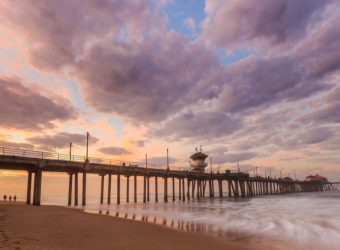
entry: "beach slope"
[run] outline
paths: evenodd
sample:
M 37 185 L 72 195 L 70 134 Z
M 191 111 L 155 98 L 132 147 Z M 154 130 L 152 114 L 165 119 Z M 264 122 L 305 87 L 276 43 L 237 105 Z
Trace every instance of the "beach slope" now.
M 103 215 L 91 214 L 85 213 L 79 210 L 53 206 L 44 206 L 38 207 L 21 204 L 0 203 L 0 249 L 108 249 L 136 249 L 143 250 L 149 249 L 168 250 L 172 249 L 181 250 L 233 249 L 255 249 L 237 243 L 229 242 L 216 238 L 196 233 L 181 232 L 157 225 L 141 222 L 121 219 Z

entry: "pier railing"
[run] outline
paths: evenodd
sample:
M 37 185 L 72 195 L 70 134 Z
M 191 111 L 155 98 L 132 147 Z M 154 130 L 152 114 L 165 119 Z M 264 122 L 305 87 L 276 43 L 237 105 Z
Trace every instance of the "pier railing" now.
M 67 154 L 63 154 L 52 152 L 41 151 L 31 150 L 27 150 L 15 148 L 0 147 L 0 156 L 9 156 L 22 157 L 39 159 L 54 160 L 64 161 L 77 162 L 85 162 L 86 158 L 85 156 L 73 155 Z M 90 163 L 101 164 L 116 166 L 118 165 L 124 167 L 132 167 L 130 166 L 144 168 L 146 167 L 145 163 L 133 161 L 128 161 L 113 159 L 98 158 L 94 157 L 89 157 L 88 159 Z M 147 167 L 157 169 L 166 169 L 166 165 L 162 164 L 148 163 Z M 185 169 L 181 170 L 185 172 Z M 171 168 L 174 166 L 170 166 Z

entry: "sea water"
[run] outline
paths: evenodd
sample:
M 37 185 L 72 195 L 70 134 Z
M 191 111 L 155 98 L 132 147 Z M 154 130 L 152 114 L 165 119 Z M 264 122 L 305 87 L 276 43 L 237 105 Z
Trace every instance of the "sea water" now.
M 340 249 L 340 191 L 331 191 L 330 192 L 302 193 L 265 196 L 247 199 L 213 198 L 203 198 L 199 200 L 181 202 L 181 201 L 162 203 L 148 203 L 112 205 L 89 205 L 84 209 L 88 212 L 101 213 L 124 218 L 141 220 L 159 224 L 185 231 L 195 231 L 208 233 L 234 240 L 249 238 L 260 239 L 268 239 L 285 242 L 296 242 L 305 245 L 313 246 L 317 249 Z

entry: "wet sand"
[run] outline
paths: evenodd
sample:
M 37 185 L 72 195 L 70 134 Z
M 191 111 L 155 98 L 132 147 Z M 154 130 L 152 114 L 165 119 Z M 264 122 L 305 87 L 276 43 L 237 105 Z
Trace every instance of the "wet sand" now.
M 2 203 L 0 205 L 0 249 L 110 249 L 137 249 L 141 250 L 148 249 L 166 250 L 171 249 L 182 250 L 201 250 L 238 249 L 242 250 L 253 249 L 293 249 L 292 246 L 277 245 L 272 242 L 260 242 L 245 240 L 241 240 L 234 242 L 198 233 L 182 232 L 157 225 L 148 223 L 117 218 L 109 216 L 85 213 L 80 210 L 54 206 L 42 206 L 38 207 L 17 203 Z

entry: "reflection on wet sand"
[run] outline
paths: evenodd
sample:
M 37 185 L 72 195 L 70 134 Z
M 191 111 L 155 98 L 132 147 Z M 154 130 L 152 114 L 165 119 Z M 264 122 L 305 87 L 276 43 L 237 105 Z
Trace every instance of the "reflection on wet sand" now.
M 169 220 L 165 218 L 155 217 L 156 216 L 140 215 L 132 214 L 117 212 L 113 212 L 109 210 L 108 210 L 104 213 L 108 215 L 119 218 L 129 219 L 139 221 L 147 222 L 164 226 L 172 228 L 177 230 L 191 232 L 196 232 L 213 234 L 222 237 L 226 235 L 226 232 L 223 231 L 217 227 L 210 225 L 202 223 L 188 222 L 187 221 L 173 220 L 174 219 Z M 104 214 L 102 210 L 99 210 L 98 214 Z

